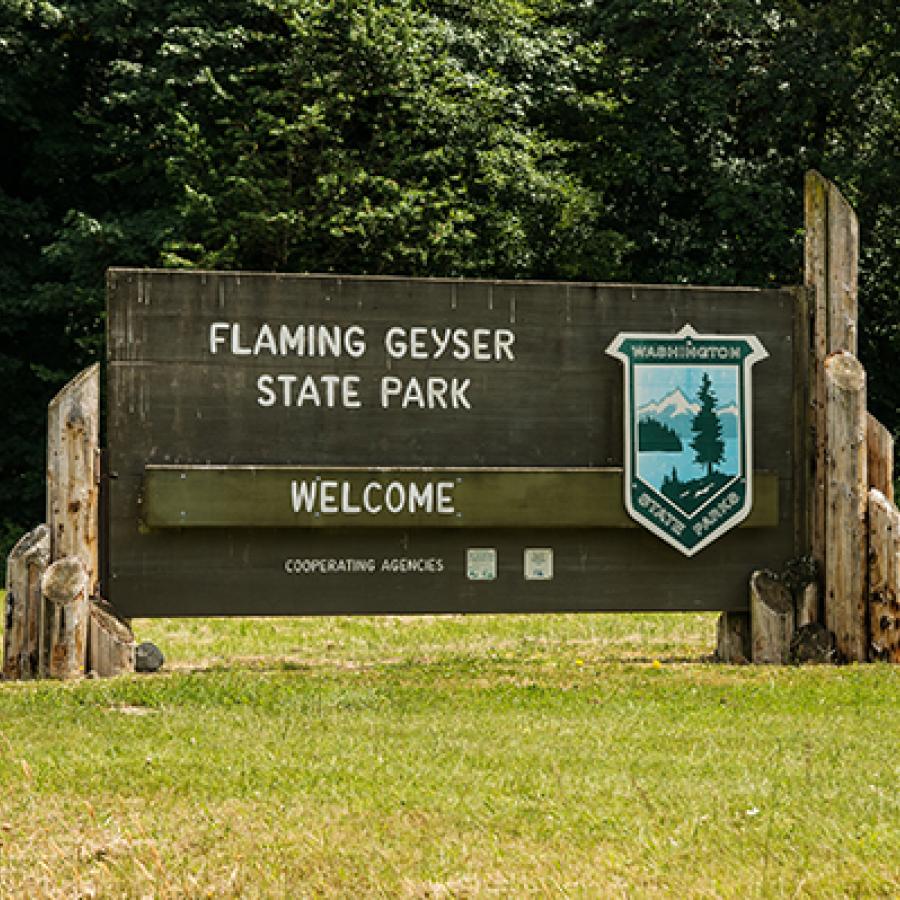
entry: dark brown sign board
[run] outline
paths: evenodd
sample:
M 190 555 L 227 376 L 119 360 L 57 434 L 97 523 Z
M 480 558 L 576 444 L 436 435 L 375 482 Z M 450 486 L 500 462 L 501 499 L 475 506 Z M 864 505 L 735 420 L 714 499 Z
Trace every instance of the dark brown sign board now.
M 754 568 L 779 568 L 803 546 L 804 419 L 807 395 L 805 297 L 801 290 L 675 287 L 114 269 L 108 275 L 107 457 L 108 529 L 105 592 L 122 616 L 154 616 L 630 610 L 746 610 L 747 582 Z M 753 374 L 753 504 L 748 518 L 693 556 L 686 557 L 631 520 L 623 502 L 623 366 L 605 351 L 622 332 L 676 333 L 688 323 L 701 334 L 754 335 L 768 354 Z

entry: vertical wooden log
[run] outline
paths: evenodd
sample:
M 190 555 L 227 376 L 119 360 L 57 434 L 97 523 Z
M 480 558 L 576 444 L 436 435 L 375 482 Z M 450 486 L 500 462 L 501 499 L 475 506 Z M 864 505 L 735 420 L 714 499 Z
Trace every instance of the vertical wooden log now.
M 900 512 L 880 491 L 873 489 L 868 493 L 869 525 L 869 598 L 870 648 L 872 658 L 900 664 Z
M 64 679 L 77 677 L 84 674 L 85 666 L 89 609 L 89 573 L 82 559 L 76 555 L 52 562 L 45 572 L 42 581 L 43 595 L 51 610 L 48 672 L 51 677 Z
M 828 183 L 828 248 L 827 252 L 828 302 L 828 348 L 830 354 L 842 350 L 857 356 L 858 289 L 859 230 L 857 218 L 851 206 L 834 184 Z
M 811 396 L 810 425 L 814 436 L 813 469 L 809 492 L 810 550 L 822 573 L 827 571 L 828 542 L 827 459 L 825 361 L 828 355 L 841 351 L 857 354 L 859 229 L 857 217 L 837 187 L 817 172 L 809 171 L 805 183 L 805 285 L 815 289 L 813 323 Z M 826 611 L 829 596 L 825 591 Z
M 751 657 L 751 645 L 750 618 L 748 613 L 734 612 L 722 612 L 718 620 L 717 627 L 717 642 L 716 659 L 721 662 L 733 664 L 743 664 L 749 662 Z
M 790 646 L 794 631 L 795 618 L 793 601 L 790 591 L 771 571 L 761 570 L 753 573 L 750 582 L 750 615 L 752 654 L 752 662 L 758 664 L 787 664 L 790 659 Z
M 96 604 L 92 604 L 90 612 L 90 635 L 89 646 L 90 650 L 89 671 L 101 677 L 108 677 L 135 672 L 135 643 L 132 631 L 126 624 Z
M 870 413 L 867 418 L 867 461 L 869 486 L 880 492 L 890 504 L 894 502 L 894 441 L 889 431 Z
M 95 594 L 98 577 L 99 485 L 99 365 L 93 365 L 71 380 L 48 405 L 47 493 L 47 520 L 50 531 L 50 563 L 76 557 L 82 561 L 86 575 L 85 593 L 88 598 Z M 73 605 L 59 604 L 45 610 L 46 622 L 41 641 L 41 663 L 43 669 L 64 678 L 75 670 L 84 672 L 87 660 L 87 611 L 73 600 Z M 77 650 L 82 655 L 76 662 L 65 655 Z M 64 653 L 60 648 L 67 641 L 73 642 Z M 76 623 L 70 619 L 73 615 L 80 617 Z
M 828 548 L 825 573 L 825 605 L 826 627 L 834 633 L 839 653 L 849 661 L 865 661 L 867 657 L 868 634 L 867 623 L 867 548 L 868 538 L 866 525 L 868 485 L 866 444 L 867 424 L 865 371 L 856 358 L 846 351 L 830 355 L 826 361 L 826 433 L 828 456 L 826 539 Z
M 49 558 L 49 531 L 46 525 L 40 525 L 19 540 L 8 556 L 6 576 L 6 602 L 3 650 L 3 677 L 10 679 L 25 679 L 39 676 L 39 637 L 42 625 L 41 614 L 43 607 L 41 587 L 41 579 Z
M 83 560 L 88 574 L 88 592 L 93 595 L 98 573 L 98 503 L 99 409 L 99 364 L 85 370 L 69 382 L 50 403 L 48 409 L 47 500 L 47 522 L 50 528 L 51 562 L 69 556 L 78 556 Z
M 825 392 L 824 365 L 828 352 L 828 181 L 817 172 L 810 171 L 805 176 L 805 285 L 814 289 L 812 316 L 813 326 L 811 358 L 813 362 L 810 383 L 811 404 L 810 423 L 813 436 L 812 470 L 809 487 L 810 553 L 823 573 L 825 568 L 826 548 L 825 528 L 826 510 L 825 483 L 826 460 L 825 439 Z

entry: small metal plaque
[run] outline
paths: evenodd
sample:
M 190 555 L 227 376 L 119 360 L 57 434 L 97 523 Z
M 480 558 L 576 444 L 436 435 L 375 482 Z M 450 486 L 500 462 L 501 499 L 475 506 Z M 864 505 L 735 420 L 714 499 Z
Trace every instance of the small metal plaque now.
M 553 548 L 526 548 L 524 552 L 524 575 L 526 580 L 535 581 L 547 581 L 553 579 Z
M 497 573 L 497 551 L 493 548 L 468 548 L 466 554 L 466 566 L 468 579 L 477 581 L 488 580 L 495 580 Z

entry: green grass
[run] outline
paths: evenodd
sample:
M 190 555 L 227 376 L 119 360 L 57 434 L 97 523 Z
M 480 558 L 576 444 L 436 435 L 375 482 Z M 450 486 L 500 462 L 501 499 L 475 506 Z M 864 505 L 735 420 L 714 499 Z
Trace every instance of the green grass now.
M 348 619 L 136 621 L 138 638 L 154 640 L 168 656 L 164 674 L 70 684 L 0 684 L 0 896 L 195 897 L 401 897 L 644 896 L 800 897 L 898 896 L 900 883 L 900 671 L 884 666 L 783 668 L 710 665 L 715 619 L 710 615 L 352 618 Z

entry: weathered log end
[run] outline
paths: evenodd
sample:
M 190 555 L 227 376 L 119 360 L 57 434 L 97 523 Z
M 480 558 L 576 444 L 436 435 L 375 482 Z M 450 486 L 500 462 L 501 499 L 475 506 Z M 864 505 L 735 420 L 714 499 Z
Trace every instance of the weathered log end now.
M 42 612 L 41 580 L 49 560 L 50 538 L 48 526 L 42 524 L 22 537 L 13 548 L 7 559 L 6 584 L 6 600 L 3 648 L 3 677 L 9 679 L 22 679 L 40 677 L 40 638 L 43 621 Z
M 97 603 L 91 603 L 90 618 L 88 666 L 90 673 L 99 677 L 111 677 L 135 672 L 135 640 L 132 630 L 128 625 Z
M 65 557 L 51 564 L 45 572 L 42 581 L 43 596 L 49 607 L 46 613 L 50 621 L 47 666 L 50 677 L 65 679 L 79 677 L 85 673 L 89 603 L 88 595 L 90 575 L 81 557 Z
M 794 631 L 795 616 L 793 599 L 789 590 L 776 574 L 767 569 L 753 572 L 750 581 L 750 617 L 752 662 L 759 664 L 787 664 L 790 660 L 790 646 Z
M 751 641 L 750 618 L 749 614 L 745 612 L 722 612 L 719 617 L 717 624 L 717 630 L 716 661 L 729 664 L 745 664 L 749 662 L 751 657 Z

